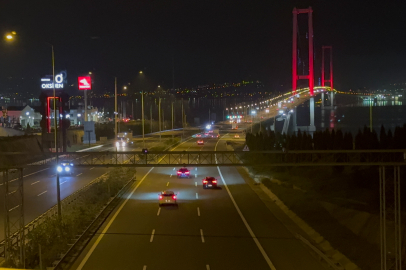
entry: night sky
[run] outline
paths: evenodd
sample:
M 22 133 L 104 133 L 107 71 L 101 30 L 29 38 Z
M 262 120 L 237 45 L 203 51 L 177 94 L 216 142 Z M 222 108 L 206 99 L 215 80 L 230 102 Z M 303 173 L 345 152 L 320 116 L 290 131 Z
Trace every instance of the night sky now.
M 112 90 L 115 75 L 121 84 L 134 81 L 141 69 L 150 81 L 168 88 L 172 86 L 172 70 L 174 66 L 176 87 L 195 86 L 209 83 L 234 82 L 242 80 L 261 80 L 271 89 L 288 90 L 291 86 L 292 7 L 307 8 L 310 4 L 313 9 L 315 53 L 315 72 L 319 72 L 321 67 L 319 60 L 322 45 L 333 45 L 334 55 L 335 87 L 340 90 L 362 87 L 378 88 L 387 83 L 406 81 L 406 24 L 404 12 L 406 1 L 236 1 L 156 1 L 116 0 L 112 1 L 92 0 L 68 0 L 64 1 L 46 0 L 0 0 L 0 29 L 2 33 L 14 30 L 19 35 L 15 44 L 0 43 L 0 86 L 7 76 L 39 78 L 51 72 L 50 46 L 46 42 L 54 44 L 56 59 L 56 70 L 67 70 L 70 83 L 74 82 L 76 76 L 92 71 L 97 91 Z

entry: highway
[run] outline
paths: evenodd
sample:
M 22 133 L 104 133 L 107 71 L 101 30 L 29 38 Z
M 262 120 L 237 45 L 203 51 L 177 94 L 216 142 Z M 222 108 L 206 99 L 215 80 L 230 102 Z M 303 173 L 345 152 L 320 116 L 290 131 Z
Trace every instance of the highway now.
M 56 170 L 52 168 L 42 169 L 31 167 L 24 170 L 24 223 L 26 224 L 45 212 L 57 203 L 56 186 Z M 91 168 L 75 168 L 72 175 L 60 175 L 60 181 L 61 199 L 63 199 L 86 185 L 93 180 L 99 177 L 109 170 L 106 168 L 95 167 Z M 0 241 L 4 239 L 4 221 L 5 217 L 4 200 L 4 192 L 3 175 L 0 175 L 0 207 L 0 235 Z M 10 215 L 12 222 L 18 218 L 19 208 L 13 208 L 20 203 L 16 198 L 11 198 Z M 10 195 L 15 196 L 18 194 L 13 193 L 17 188 L 17 173 L 13 173 L 8 176 L 11 181 L 9 188 Z M 142 141 L 138 140 L 134 145 L 130 145 L 124 148 L 121 148 L 117 151 L 141 151 L 142 147 Z M 90 149 L 89 151 L 115 151 L 115 147 L 110 144 Z M 146 144 L 147 148 L 159 145 L 159 140 L 147 138 Z
M 123 202 L 111 215 L 80 256 L 71 269 L 138 269 L 142 270 L 165 269 L 212 269 L 245 269 L 275 269 L 280 270 L 307 269 L 312 270 L 325 269 L 321 264 L 274 215 L 238 171 L 238 168 L 226 167 L 189 167 L 193 177 L 189 179 L 177 179 L 176 174 L 178 167 L 172 168 L 140 168 L 137 172 L 137 180 L 125 196 Z M 204 150 L 227 150 L 226 140 L 233 139 L 233 135 L 226 135 L 219 139 L 205 139 L 205 146 L 198 146 L 195 138 L 178 146 L 175 150 L 195 151 Z M 158 193 L 163 190 L 172 190 L 178 193 L 178 206 L 158 206 Z M 206 176 L 214 176 L 219 180 L 220 188 L 213 190 L 203 190 L 201 180 Z

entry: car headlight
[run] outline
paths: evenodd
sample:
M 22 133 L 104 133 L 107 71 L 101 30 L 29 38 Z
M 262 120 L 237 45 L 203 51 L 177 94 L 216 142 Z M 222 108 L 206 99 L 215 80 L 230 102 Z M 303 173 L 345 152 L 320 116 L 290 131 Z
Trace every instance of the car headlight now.
M 57 169 L 58 172 L 62 172 L 62 170 L 63 170 L 61 166 L 58 166 Z
M 70 171 L 70 167 L 66 166 L 65 169 L 66 172 L 69 172 Z
M 118 147 L 119 146 L 119 142 L 116 142 L 116 146 Z

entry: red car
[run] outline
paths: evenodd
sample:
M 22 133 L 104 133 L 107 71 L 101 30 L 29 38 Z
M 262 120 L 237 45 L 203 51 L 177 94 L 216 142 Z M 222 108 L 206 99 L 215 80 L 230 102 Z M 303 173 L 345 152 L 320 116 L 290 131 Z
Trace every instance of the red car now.
M 177 172 L 177 177 L 180 178 L 190 178 L 190 171 L 188 169 L 184 167 L 184 168 L 179 169 Z
M 198 140 L 197 143 L 199 145 L 204 145 L 204 141 L 202 140 Z
M 202 180 L 203 186 L 204 189 L 211 188 L 215 188 L 219 187 L 217 185 L 217 179 L 216 179 L 213 177 L 206 177 L 206 178 Z

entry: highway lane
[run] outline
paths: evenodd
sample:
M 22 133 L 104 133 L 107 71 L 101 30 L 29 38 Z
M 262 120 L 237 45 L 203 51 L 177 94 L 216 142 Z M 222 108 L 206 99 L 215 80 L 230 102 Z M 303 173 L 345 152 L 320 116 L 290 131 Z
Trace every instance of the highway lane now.
M 39 169 L 34 167 L 32 168 L 24 169 L 24 220 L 26 224 L 45 212 L 57 203 L 56 186 L 56 170 L 52 168 Z M 107 172 L 107 168 L 94 167 L 92 168 L 75 168 L 72 175 L 60 175 L 61 199 L 63 199 L 86 185 L 93 180 Z M 1 178 L 0 181 L 0 214 L 0 242 L 4 237 L 4 221 L 5 217 L 4 206 L 4 186 Z M 13 198 L 10 200 L 11 206 L 10 217 L 12 221 L 18 219 L 19 208 L 12 208 L 18 205 L 19 201 Z M 12 181 L 9 186 L 9 192 L 12 193 L 16 191 L 18 182 L 16 179 L 18 174 L 14 173 L 9 177 Z M 142 147 L 142 142 L 138 142 L 133 145 L 117 151 L 140 151 Z M 92 149 L 91 151 L 110 151 L 115 150 L 115 146 L 110 145 L 105 146 Z M 151 147 L 159 144 L 159 141 L 147 141 L 146 146 Z M 139 175 L 143 175 L 146 171 L 140 168 Z
M 136 189 L 103 226 L 71 269 L 229 269 L 303 269 L 320 270 L 325 268 L 311 254 L 272 214 L 254 191 L 248 186 L 235 168 L 227 167 L 219 169 L 215 167 L 189 167 L 193 176 L 192 179 L 177 179 L 176 174 L 177 168 L 154 168 L 143 178 L 138 178 Z M 195 139 L 178 146 L 177 151 L 214 150 L 218 142 L 214 139 L 207 139 L 204 146 L 198 146 Z M 179 206 L 158 206 L 158 193 L 165 189 L 175 191 L 178 195 Z M 214 176 L 220 181 L 220 189 L 212 190 L 203 190 L 201 180 L 206 176 Z M 217 150 L 226 150 L 225 140 L 220 140 Z M 221 184 L 223 177 L 228 186 Z

